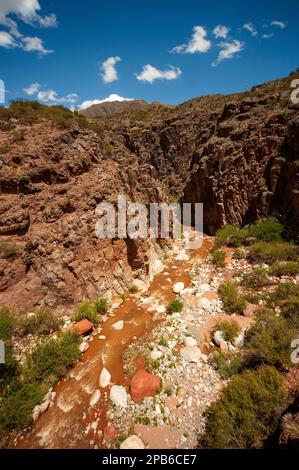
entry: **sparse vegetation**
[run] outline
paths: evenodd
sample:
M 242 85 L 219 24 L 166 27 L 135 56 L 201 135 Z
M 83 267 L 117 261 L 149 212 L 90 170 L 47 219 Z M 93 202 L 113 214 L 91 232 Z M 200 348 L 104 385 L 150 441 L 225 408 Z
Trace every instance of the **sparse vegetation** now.
M 295 260 L 297 256 L 297 250 L 295 246 L 289 243 L 285 242 L 269 242 L 259 241 L 250 246 L 248 256 L 249 260 L 271 264 L 276 261 L 282 261 Z
M 269 277 L 269 273 L 267 269 L 259 267 L 254 267 L 250 273 L 244 273 L 242 276 L 241 284 L 245 287 L 251 289 L 259 289 L 270 284 Z
M 248 233 L 249 237 L 252 237 L 262 241 L 268 242 L 279 241 L 282 239 L 282 235 L 284 228 L 282 224 L 278 222 L 276 218 L 271 218 L 261 221 L 260 221 L 253 225 L 248 229 Z
M 55 313 L 50 308 L 44 307 L 39 310 L 36 314 L 26 315 L 21 317 L 18 321 L 18 330 L 21 336 L 24 336 L 28 334 L 35 334 L 46 335 L 58 330 L 61 325 L 61 321 Z
M 109 308 L 109 304 L 106 298 L 98 298 L 95 302 L 94 304 L 96 312 L 103 315 L 107 313 Z
M 217 323 L 214 328 L 214 331 L 221 331 L 223 334 L 225 341 L 231 342 L 232 343 L 236 337 L 240 334 L 241 330 L 241 329 L 239 325 L 236 321 L 232 320 L 224 320 Z
M 134 295 L 135 294 L 138 292 L 138 287 L 136 285 L 132 284 L 129 288 L 129 292 Z
M 2 258 L 12 260 L 16 258 L 18 256 L 19 252 L 18 248 L 13 244 L 8 242 L 2 241 L 0 243 L 0 254 Z
M 278 261 L 273 264 L 270 270 L 271 275 L 279 277 L 284 276 L 292 276 L 298 274 L 299 274 L 299 262 L 295 261 L 290 261 L 280 262 Z
M 0 154 L 2 154 L 2 155 L 10 152 L 11 150 L 11 146 L 7 144 L 3 144 L 5 145 L 0 146 Z
M 83 319 L 86 319 L 90 321 L 94 324 L 96 325 L 99 321 L 99 314 L 95 305 L 95 303 L 88 301 L 83 301 L 77 308 L 72 320 L 77 322 Z
M 241 230 L 236 227 L 237 226 L 231 225 L 226 225 L 217 231 L 215 241 L 215 248 L 219 248 L 224 245 L 234 247 L 238 247 L 242 245 L 246 239 L 249 233 L 245 229 Z
M 8 308 L 4 307 L 0 307 L 0 340 L 5 341 L 5 342 L 10 340 L 11 338 L 14 326 L 14 318 L 12 314 Z
M 244 298 L 240 293 L 238 289 L 237 285 L 232 282 L 226 282 L 228 283 L 221 284 L 219 288 L 219 294 L 224 306 L 225 311 L 230 314 L 241 314 L 245 307 L 245 302 Z
M 239 354 L 231 354 L 233 353 L 225 354 L 220 351 L 216 351 L 212 357 L 212 363 L 218 371 L 220 375 L 223 379 L 227 379 L 241 372 L 244 366 L 243 363 L 243 357 Z
M 167 309 L 167 313 L 170 314 L 178 312 L 181 312 L 183 309 L 183 303 L 179 300 L 174 300 L 168 304 Z
M 219 250 L 216 250 L 212 251 L 212 264 L 217 267 L 221 268 L 225 267 L 225 265 L 226 255 L 224 251 Z

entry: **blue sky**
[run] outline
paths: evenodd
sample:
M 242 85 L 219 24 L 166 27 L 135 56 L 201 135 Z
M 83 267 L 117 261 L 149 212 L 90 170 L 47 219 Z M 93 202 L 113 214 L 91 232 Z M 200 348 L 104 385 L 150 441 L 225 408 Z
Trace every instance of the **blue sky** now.
M 59 103 L 69 106 L 78 106 L 89 100 L 102 100 L 113 94 L 123 97 L 170 103 L 179 103 L 196 96 L 217 93 L 228 93 L 242 91 L 258 83 L 284 76 L 299 66 L 298 34 L 299 30 L 299 1 L 295 0 L 210 1 L 182 0 L 121 1 L 75 0 L 0 0 L 0 79 L 4 80 L 7 91 L 6 101 L 20 97 L 39 100 L 48 104 Z

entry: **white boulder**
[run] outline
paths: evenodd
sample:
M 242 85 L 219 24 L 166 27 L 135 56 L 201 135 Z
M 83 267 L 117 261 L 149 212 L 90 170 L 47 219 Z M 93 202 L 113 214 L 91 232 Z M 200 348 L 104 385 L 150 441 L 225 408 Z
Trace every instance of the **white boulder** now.
M 122 320 L 120 321 L 119 321 L 115 323 L 112 325 L 112 329 L 117 330 L 122 330 L 124 326 L 124 321 Z
M 236 348 L 239 348 L 244 346 L 244 332 L 242 332 L 234 339 L 233 344 Z
M 164 354 L 160 351 L 155 350 L 151 352 L 150 357 L 152 360 L 156 360 L 160 359 L 163 355 Z
M 220 344 L 224 341 L 225 341 L 224 337 L 223 332 L 218 330 L 214 332 L 214 341 L 216 345 L 220 347 Z
M 90 406 L 95 406 L 98 402 L 100 400 L 101 394 L 100 390 L 98 388 L 93 394 L 90 400 Z
M 125 408 L 127 407 L 127 400 L 128 398 L 127 393 L 125 387 L 116 385 L 111 386 L 110 394 L 110 398 L 113 403 L 118 406 Z
M 183 359 L 188 362 L 193 363 L 191 362 L 196 363 L 200 360 L 202 359 L 202 354 L 199 348 L 195 346 L 186 346 L 180 350 L 180 354 Z
M 198 343 L 197 342 L 194 338 L 188 336 L 184 338 L 184 342 L 185 346 L 197 346 Z
M 133 435 L 129 437 L 124 441 L 122 443 L 120 446 L 120 449 L 143 449 L 145 448 L 144 444 L 141 439 L 137 436 L 135 435 Z
M 176 283 L 173 287 L 173 291 L 175 294 L 179 294 L 184 290 L 185 286 L 183 282 L 180 282 Z
M 79 349 L 81 353 L 82 353 L 86 352 L 89 348 L 89 344 L 86 342 L 84 341 L 80 344 Z
M 111 375 L 109 371 L 105 368 L 103 368 L 100 375 L 99 382 L 100 386 L 103 388 L 104 388 L 110 385 L 111 377 Z

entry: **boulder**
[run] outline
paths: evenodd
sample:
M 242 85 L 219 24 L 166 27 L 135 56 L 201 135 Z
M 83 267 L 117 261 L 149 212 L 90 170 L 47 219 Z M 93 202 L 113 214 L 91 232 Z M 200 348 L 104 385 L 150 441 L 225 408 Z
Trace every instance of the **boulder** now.
M 160 351 L 155 350 L 151 352 L 150 357 L 152 360 L 156 360 L 160 359 L 163 355 L 164 354 Z
M 94 328 L 94 324 L 88 320 L 86 319 L 84 319 L 80 321 L 73 324 L 70 328 L 73 330 L 75 330 L 78 336 L 82 336 L 85 335 L 90 332 Z
M 93 394 L 90 400 L 90 406 L 95 406 L 98 402 L 100 400 L 101 394 L 100 390 L 98 388 Z
M 128 407 L 127 406 L 127 393 L 125 387 L 116 385 L 111 386 L 110 394 L 110 398 L 113 403 L 117 406 L 124 408 Z
M 220 342 L 220 349 L 222 353 L 227 354 L 229 351 L 229 346 L 227 342 L 223 340 L 223 341 Z
M 145 448 L 144 444 L 141 439 L 137 436 L 135 435 L 133 435 L 129 437 L 124 441 L 122 443 L 120 446 L 120 449 L 143 449 Z
M 124 326 L 124 321 L 122 320 L 120 321 L 119 321 L 115 323 L 112 325 L 112 329 L 117 330 L 122 330 Z
M 190 337 L 186 337 L 185 336 L 184 341 L 185 346 L 197 346 L 198 343 L 197 342 L 194 338 Z
M 239 348 L 244 346 L 244 336 L 245 338 L 244 332 L 242 332 L 234 339 L 233 344 L 236 348 Z
M 107 442 L 113 440 L 117 433 L 117 431 L 116 427 L 112 424 L 106 426 L 104 430 L 104 440 Z
M 111 377 L 111 375 L 109 371 L 105 368 L 103 368 L 100 374 L 99 383 L 102 388 L 104 388 L 110 385 Z
M 130 390 L 131 396 L 134 402 L 138 402 L 148 396 L 155 394 L 160 385 L 160 378 L 148 372 L 144 369 L 140 369 L 133 377 L 131 381 Z
M 183 282 L 180 282 L 176 283 L 173 287 L 173 291 L 175 294 L 179 294 L 184 290 L 185 286 Z
M 81 353 L 82 353 L 86 352 L 89 348 L 89 344 L 86 342 L 84 341 L 80 344 L 79 349 Z
M 218 346 L 220 347 L 221 342 L 225 341 L 224 340 L 224 336 L 222 331 L 215 331 L 214 334 L 214 343 Z
M 180 350 L 180 354 L 182 358 L 186 361 L 191 363 L 191 362 L 195 363 L 200 362 L 198 361 L 202 359 L 202 354 L 200 350 L 197 346 L 186 346 Z

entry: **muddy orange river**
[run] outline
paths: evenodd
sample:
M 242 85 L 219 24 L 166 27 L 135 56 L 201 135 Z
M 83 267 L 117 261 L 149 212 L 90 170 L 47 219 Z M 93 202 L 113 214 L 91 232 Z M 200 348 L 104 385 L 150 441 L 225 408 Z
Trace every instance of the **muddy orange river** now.
M 65 378 L 58 383 L 54 390 L 56 394 L 53 405 L 44 413 L 39 418 L 28 433 L 19 439 L 17 447 L 22 448 L 84 448 L 105 447 L 102 440 L 104 430 L 107 425 L 106 415 L 109 397 L 109 386 L 105 389 L 99 387 L 99 377 L 103 366 L 110 372 L 112 383 L 128 386 L 128 378 L 125 377 L 123 365 L 123 353 L 131 343 L 149 333 L 159 320 L 154 318 L 154 312 L 148 312 L 149 305 L 141 305 L 137 297 L 129 296 L 108 318 L 106 322 L 101 325 L 102 329 L 93 339 L 87 352 L 82 355 L 81 359 Z M 164 271 L 154 278 L 147 293 L 142 296 L 149 295 L 158 300 L 160 304 L 165 305 L 176 297 L 172 291 L 173 283 L 184 282 L 187 287 L 190 282 L 189 272 L 194 258 L 206 258 L 211 244 L 210 240 L 205 239 L 202 248 L 191 251 L 191 261 L 177 261 L 169 259 L 165 263 Z M 90 399 L 96 389 L 101 390 L 101 398 L 95 406 L 90 406 Z M 118 331 L 111 328 L 112 324 L 121 320 L 124 320 L 124 328 Z M 98 338 L 105 335 L 105 340 Z

